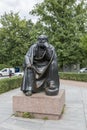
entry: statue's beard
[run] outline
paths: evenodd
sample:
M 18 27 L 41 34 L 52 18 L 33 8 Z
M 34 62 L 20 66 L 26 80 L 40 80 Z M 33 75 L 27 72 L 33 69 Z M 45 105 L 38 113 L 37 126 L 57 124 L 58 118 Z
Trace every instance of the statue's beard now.
M 45 50 L 44 46 L 39 46 L 38 49 L 38 57 L 42 57 L 45 51 Z
M 44 49 L 46 48 L 46 47 L 45 43 L 47 42 L 38 42 L 37 46 Z
M 35 50 L 37 50 L 35 54 L 35 59 L 39 60 L 42 59 L 44 58 L 42 57 L 44 57 L 46 53 L 46 49 L 45 48 L 47 47 L 41 46 L 37 46 L 37 49 Z

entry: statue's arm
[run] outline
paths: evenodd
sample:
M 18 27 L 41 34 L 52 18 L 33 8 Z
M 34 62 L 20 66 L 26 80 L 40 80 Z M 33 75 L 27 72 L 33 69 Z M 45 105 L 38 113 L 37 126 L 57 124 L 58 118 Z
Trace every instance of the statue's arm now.
M 51 46 L 50 46 L 46 48 L 46 55 L 47 61 L 48 59 L 49 61 L 54 53 L 54 48 Z
M 31 67 L 33 63 L 33 46 L 31 46 L 25 56 L 25 61 L 26 67 Z
M 56 59 L 57 59 L 57 55 L 54 47 L 50 44 L 50 45 L 47 49 L 47 58 L 50 60 L 52 56 Z

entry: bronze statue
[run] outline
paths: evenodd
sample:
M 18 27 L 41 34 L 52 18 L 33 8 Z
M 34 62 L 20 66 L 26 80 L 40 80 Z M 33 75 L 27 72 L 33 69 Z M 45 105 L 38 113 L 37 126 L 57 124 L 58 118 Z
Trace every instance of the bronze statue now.
M 48 44 L 48 40 L 47 36 L 43 35 L 40 35 L 38 38 L 38 39 L 37 43 L 32 45 L 29 49 L 26 55 L 25 54 L 24 68 L 24 75 L 22 83 L 21 89 L 24 93 L 27 97 L 28 96 L 32 95 L 32 93 L 41 92 L 39 91 L 44 90 L 46 94 L 51 96 L 56 95 L 58 94 L 59 88 L 59 81 L 57 59 L 56 53 L 54 47 L 50 44 Z

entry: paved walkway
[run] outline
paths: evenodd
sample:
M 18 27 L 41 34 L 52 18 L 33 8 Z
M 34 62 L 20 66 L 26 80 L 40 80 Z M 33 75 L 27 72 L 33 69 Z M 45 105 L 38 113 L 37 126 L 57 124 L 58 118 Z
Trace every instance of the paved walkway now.
M 25 119 L 13 116 L 12 105 L 12 99 L 13 95 L 15 95 L 19 93 L 21 91 L 18 89 L 16 89 L 6 93 L 0 95 L 0 130 L 87 130 L 87 83 L 82 82 L 68 81 L 61 80 L 60 84 L 61 84 L 60 90 L 61 89 L 65 89 L 66 96 L 65 107 L 64 113 L 61 119 L 59 120 L 47 120 L 31 119 Z

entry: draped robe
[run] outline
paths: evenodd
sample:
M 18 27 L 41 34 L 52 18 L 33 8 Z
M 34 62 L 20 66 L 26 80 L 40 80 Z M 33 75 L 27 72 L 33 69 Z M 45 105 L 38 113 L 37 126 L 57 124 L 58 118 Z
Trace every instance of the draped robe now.
M 50 44 L 46 43 L 45 48 L 42 48 L 38 47 L 38 43 L 34 44 L 29 48 L 29 49 L 26 55 L 25 54 L 24 66 L 23 64 L 24 68 L 24 75 L 22 83 L 21 90 L 25 92 L 29 90 L 29 88 L 32 88 L 32 92 L 36 92 L 40 89 L 38 88 L 44 88 L 48 86 L 49 86 L 51 80 L 52 82 L 53 80 L 55 87 L 56 85 L 56 89 L 57 87 L 59 91 L 59 78 L 58 73 L 57 58 L 56 53 L 54 47 Z M 31 68 L 27 68 L 27 64 L 28 65 L 31 64 Z

